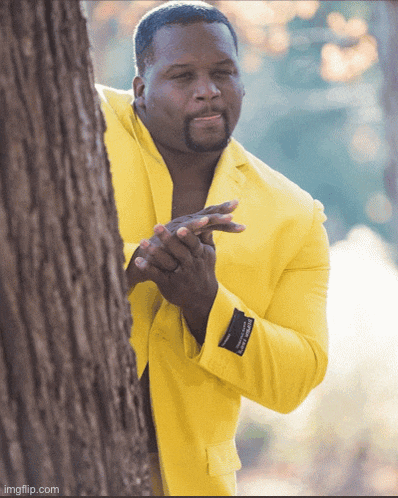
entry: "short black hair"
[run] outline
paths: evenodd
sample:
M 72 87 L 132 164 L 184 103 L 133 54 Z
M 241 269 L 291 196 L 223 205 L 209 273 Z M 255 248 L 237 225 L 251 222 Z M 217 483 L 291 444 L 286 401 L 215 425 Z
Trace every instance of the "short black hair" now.
M 211 23 L 221 23 L 227 26 L 232 36 L 236 51 L 238 52 L 238 41 L 236 33 L 233 27 L 225 15 L 215 7 L 205 2 L 201 1 L 190 2 L 186 1 L 169 1 L 151 10 L 144 15 L 136 27 L 134 33 L 135 62 L 138 75 L 143 76 L 147 65 L 150 64 L 154 55 L 153 50 L 153 40 L 157 31 L 163 27 L 171 25 L 187 25 L 200 22 Z

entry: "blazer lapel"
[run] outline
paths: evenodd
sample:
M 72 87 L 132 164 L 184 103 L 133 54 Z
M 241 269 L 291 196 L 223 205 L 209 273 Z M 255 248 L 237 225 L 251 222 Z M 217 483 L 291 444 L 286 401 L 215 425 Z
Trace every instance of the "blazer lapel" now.
M 241 193 L 245 183 L 246 178 L 244 174 L 241 170 L 246 163 L 246 159 L 239 145 L 233 139 L 224 151 L 216 168 L 212 183 L 208 195 L 206 202 L 206 207 L 223 203 L 235 199 L 241 200 Z M 223 232 L 219 231 L 215 231 L 213 237 L 215 242 L 221 237 Z

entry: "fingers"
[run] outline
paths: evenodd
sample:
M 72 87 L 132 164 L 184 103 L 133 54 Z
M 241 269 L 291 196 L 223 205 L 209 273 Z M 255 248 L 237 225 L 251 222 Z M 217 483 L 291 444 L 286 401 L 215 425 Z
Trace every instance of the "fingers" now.
M 171 256 L 177 260 L 181 266 L 189 264 L 192 259 L 192 255 L 190 250 L 188 246 L 184 244 L 163 225 L 156 225 L 154 229 L 155 233 L 159 239 L 162 243 L 164 248 Z
M 200 218 L 193 218 L 190 220 L 182 219 L 178 227 L 176 223 L 175 233 L 180 227 L 185 227 L 194 233 L 199 233 L 209 228 L 218 230 L 231 231 L 243 231 L 239 227 L 244 226 L 232 222 L 232 214 L 229 213 L 225 214 L 217 213 L 209 214 Z M 225 226 L 227 229 L 223 230 Z M 169 230 L 173 233 L 175 231 Z
M 233 223 L 235 222 L 231 222 L 227 224 L 222 224 L 206 225 L 197 230 L 194 231 L 195 235 L 197 235 L 201 234 L 205 232 L 212 231 L 216 230 L 221 231 L 233 233 L 239 233 L 243 232 L 246 228 L 246 226 L 241 224 Z
M 176 233 L 177 237 L 188 247 L 193 257 L 199 257 L 202 253 L 202 249 L 201 244 L 199 238 L 195 235 L 186 227 L 180 227 Z
M 145 251 L 143 259 L 150 263 L 154 265 L 161 270 L 168 271 L 174 271 L 179 263 L 175 258 L 160 246 L 151 243 L 145 239 L 140 242 L 140 247 Z
M 176 231 L 183 226 L 187 228 L 191 231 L 194 232 L 201 229 L 209 223 L 209 216 L 202 216 L 201 218 L 195 219 L 195 218 L 190 221 L 185 221 L 185 223 L 180 224 Z
M 192 262 L 192 257 L 199 257 L 202 251 L 200 240 L 186 227 L 180 227 L 178 236 L 171 234 L 169 230 L 164 226 L 159 224 L 154 227 L 155 236 L 149 241 L 145 239 L 141 241 L 140 246 L 142 250 L 140 257 L 136 258 L 135 264 L 140 270 L 145 271 L 152 265 L 162 271 L 170 272 L 175 271 L 178 265 L 185 266 Z
M 208 231 L 203 233 L 199 236 L 202 243 L 213 247 L 215 250 L 215 245 L 213 239 L 213 233 L 212 231 Z
M 207 223 L 199 227 L 192 230 L 196 235 L 208 229 L 225 231 L 230 232 L 236 232 L 238 233 L 244 230 L 243 225 L 237 224 L 232 222 L 232 213 L 236 208 L 238 204 L 238 200 L 232 200 L 219 205 L 210 206 L 199 212 L 205 214 L 208 219 Z
M 192 215 L 182 216 L 171 221 L 166 226 L 156 225 L 154 229 L 156 235 L 149 240 L 142 240 L 140 246 L 143 252 L 142 257 L 135 262 L 137 267 L 143 269 L 147 268 L 147 263 L 154 265 L 158 270 L 170 272 L 175 270 L 177 266 L 189 263 L 192 257 L 198 258 L 203 252 L 203 244 L 214 247 L 212 232 L 216 230 L 232 233 L 239 233 L 245 230 L 246 226 L 232 222 L 232 213 L 238 205 L 237 199 L 217 205 L 210 206 Z
M 137 267 L 141 271 L 143 280 L 144 281 L 150 280 L 158 284 L 158 285 L 163 283 L 165 279 L 165 272 L 158 268 L 153 264 L 149 262 L 145 259 L 141 257 L 137 257 L 134 262 Z
M 233 215 L 231 213 L 225 214 L 217 213 L 213 213 L 215 214 L 210 214 L 206 215 L 206 218 L 209 218 L 207 222 L 203 227 L 216 224 L 228 224 L 231 222 L 232 218 Z
M 185 227 L 195 233 L 199 233 L 205 226 L 222 225 L 227 226 L 231 223 L 232 217 L 231 213 L 235 210 L 238 204 L 238 200 L 233 200 L 218 205 L 210 206 L 196 213 L 179 217 L 174 219 L 167 223 L 166 227 L 173 235 L 181 227 Z
M 200 212 L 206 215 L 209 214 L 219 213 L 220 214 L 228 214 L 234 211 L 240 202 L 236 199 L 233 200 L 229 201 L 228 201 L 218 205 L 209 206 Z
M 208 216 L 205 216 L 201 212 L 190 215 L 183 216 L 172 220 L 171 222 L 167 223 L 166 227 L 171 233 L 175 233 L 180 227 L 184 226 L 188 227 L 192 231 L 199 229 L 207 224 L 209 220 Z
M 214 214 L 210 214 L 200 220 L 201 222 L 200 224 L 194 221 L 190 222 L 185 222 L 179 226 L 184 226 L 196 234 L 200 233 L 208 229 L 217 230 L 232 232 L 238 232 L 244 230 L 243 226 L 232 222 L 232 214 L 224 214 L 216 213 Z

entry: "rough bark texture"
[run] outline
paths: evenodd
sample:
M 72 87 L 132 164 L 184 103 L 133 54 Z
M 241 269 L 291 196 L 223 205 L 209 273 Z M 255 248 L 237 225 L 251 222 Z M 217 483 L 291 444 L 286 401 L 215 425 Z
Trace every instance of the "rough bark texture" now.
M 389 164 L 386 166 L 384 176 L 386 191 L 393 205 L 393 215 L 391 224 L 396 247 L 398 252 L 398 55 L 398 1 L 384 1 L 376 2 L 376 10 L 377 20 L 375 33 L 378 41 L 379 57 L 380 64 L 384 75 L 384 81 L 381 101 L 384 109 L 386 137 L 390 148 L 390 157 Z
M 123 266 L 122 243 L 119 235 L 109 168 L 103 143 L 104 126 L 94 88 L 85 21 L 76 0 L 0 0 L 0 368 L 0 494 L 6 493 L 4 486 L 57 486 L 61 495 L 149 495 L 148 486 L 145 433 L 133 352 L 128 342 L 131 324 Z

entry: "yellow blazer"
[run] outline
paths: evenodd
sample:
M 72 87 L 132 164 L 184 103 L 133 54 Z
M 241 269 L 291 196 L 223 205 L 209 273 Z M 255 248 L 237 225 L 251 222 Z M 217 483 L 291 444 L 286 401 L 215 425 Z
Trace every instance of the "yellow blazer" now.
M 150 365 L 151 402 L 158 439 L 162 474 L 166 495 L 235 495 L 235 471 L 241 467 L 234 441 L 242 395 L 282 414 L 294 410 L 323 379 L 327 365 L 327 346 L 326 301 L 329 264 L 327 236 L 323 224 L 326 218 L 321 204 L 286 178 L 263 163 L 232 139 L 220 158 L 208 196 L 206 207 L 236 198 L 240 201 L 233 220 L 248 227 L 240 234 L 215 232 L 216 268 L 219 289 L 209 317 L 204 345 L 200 347 L 189 331 L 179 309 L 162 298 L 155 284 L 151 282 L 140 283 L 129 295 L 134 322 L 130 341 L 136 353 L 138 373 L 141 377 L 148 360 Z M 121 235 L 124 241 L 126 265 L 142 238 L 151 238 L 155 223 L 167 223 L 171 218 L 173 184 L 167 168 L 150 135 L 132 109 L 133 93 L 98 86 L 107 126 L 105 138 L 110 161 Z M 231 323 L 235 310 L 240 311 L 241 322 Z

